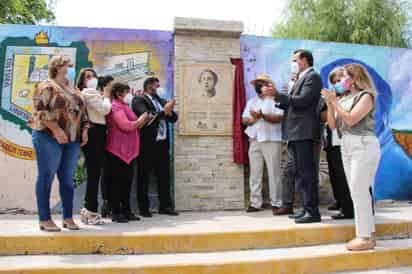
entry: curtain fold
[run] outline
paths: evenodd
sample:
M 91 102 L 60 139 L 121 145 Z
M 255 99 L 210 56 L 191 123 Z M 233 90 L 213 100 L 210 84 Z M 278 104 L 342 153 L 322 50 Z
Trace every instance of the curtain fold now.
M 241 58 L 231 58 L 231 62 L 235 67 L 235 74 L 233 86 L 233 118 L 232 122 L 233 140 L 233 159 L 236 164 L 248 164 L 248 140 L 246 135 L 244 132 L 244 127 L 242 124 L 242 112 L 246 105 L 246 94 L 244 84 L 244 77 L 243 62 Z

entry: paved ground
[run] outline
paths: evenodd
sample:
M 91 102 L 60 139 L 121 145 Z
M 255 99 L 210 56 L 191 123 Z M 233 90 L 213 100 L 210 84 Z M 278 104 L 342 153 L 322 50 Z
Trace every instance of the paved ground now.
M 177 217 L 173 217 L 155 214 L 153 218 L 144 218 L 140 221 L 126 224 L 111 223 L 109 219 L 106 220 L 107 224 L 100 226 L 88 226 L 81 224 L 77 215 L 76 218 L 82 229 L 78 233 L 117 233 L 121 232 L 128 233 L 169 233 L 206 232 L 239 231 L 249 231 L 271 229 L 277 228 L 281 229 L 285 228 L 296 227 L 296 224 L 286 216 L 273 216 L 270 210 L 266 210 L 255 213 L 246 213 L 242 211 L 206 212 L 185 212 Z M 37 217 L 36 215 L 0 215 L 0 235 L 15 234 L 29 234 L 44 233 L 39 231 Z M 376 223 L 392 223 L 409 221 L 412 222 L 412 205 L 407 203 L 397 203 L 393 204 L 380 205 L 376 208 Z M 311 226 L 327 226 L 341 224 L 353 224 L 353 220 L 342 220 L 336 221 L 331 219 L 330 215 L 334 213 L 323 210 L 322 215 L 323 222 L 319 224 L 311 224 Z M 57 224 L 61 226 L 61 216 L 57 215 L 53 217 Z

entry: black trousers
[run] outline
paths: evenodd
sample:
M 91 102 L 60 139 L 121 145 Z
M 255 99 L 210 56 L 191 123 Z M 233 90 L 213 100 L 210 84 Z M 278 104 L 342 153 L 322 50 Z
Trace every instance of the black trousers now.
M 83 151 L 85 156 L 87 173 L 87 183 L 85 199 L 85 208 L 90 211 L 97 212 L 98 206 L 98 198 L 99 182 L 101 178 L 103 166 L 103 161 L 105 152 L 106 130 L 106 125 L 93 124 L 89 130 L 88 143 L 83 147 Z
M 313 216 L 319 216 L 319 190 L 318 167 L 319 163 L 315 161 L 314 157 L 315 153 L 315 148 L 313 140 L 303 140 L 301 141 L 290 141 L 288 147 L 291 151 L 295 165 L 296 171 L 296 184 L 298 188 L 302 195 L 303 206 L 304 210 Z
M 103 164 L 103 168 L 101 176 L 100 187 L 101 185 L 101 191 L 102 197 L 104 201 L 110 201 L 110 197 L 109 180 L 109 172 L 108 172 L 110 168 L 108 158 L 109 152 L 105 150 L 104 155 Z
M 131 187 L 133 179 L 133 167 L 134 161 L 128 164 L 118 157 L 113 154 L 108 152 L 107 158 L 110 168 L 107 175 L 109 185 L 110 195 L 110 204 L 112 208 L 112 214 L 126 214 L 131 212 L 130 203 L 130 199 Z
M 329 175 L 333 193 L 336 200 L 341 208 L 341 212 L 346 215 L 350 216 L 354 215 L 353 203 L 350 195 L 350 191 L 348 185 L 345 174 L 342 160 L 340 146 L 333 146 L 326 149 L 326 154 L 328 165 Z
M 170 162 L 169 155 L 169 149 L 168 140 L 163 141 L 159 141 L 149 146 L 144 144 L 141 145 L 141 150 L 137 160 L 138 168 L 137 195 L 139 208 L 140 212 L 148 212 L 150 208 L 150 203 L 148 195 L 148 191 L 150 180 L 150 174 L 153 174 L 157 178 L 158 186 L 158 191 L 160 206 L 159 204 L 160 209 L 172 208 L 170 184 L 170 173 L 169 166 Z
M 288 157 L 286 165 L 283 171 L 281 182 L 282 184 L 282 206 L 284 207 L 293 208 L 294 204 L 295 196 L 295 190 L 296 170 L 295 165 L 293 157 L 292 149 L 288 149 Z
M 294 157 L 291 149 L 288 149 L 288 159 L 282 175 L 281 184 L 282 182 L 282 206 L 284 207 L 293 208 L 295 203 L 295 199 L 296 179 L 296 170 L 295 166 Z M 320 143 L 314 143 L 314 152 L 313 156 L 316 164 L 316 178 L 319 182 L 319 173 L 320 151 Z M 299 206 L 298 204 L 294 206 Z

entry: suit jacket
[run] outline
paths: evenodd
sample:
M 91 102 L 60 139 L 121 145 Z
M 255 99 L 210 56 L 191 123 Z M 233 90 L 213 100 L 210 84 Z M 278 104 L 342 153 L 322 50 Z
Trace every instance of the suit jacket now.
M 156 108 L 149 97 L 146 94 L 141 96 L 135 96 L 132 101 L 132 108 L 136 115 L 139 116 L 145 112 L 157 114 L 157 118 L 149 125 L 146 124 L 140 131 L 141 150 L 151 150 L 152 146 L 156 145 L 156 139 L 160 120 L 165 120 L 166 124 L 171 123 L 175 123 L 178 118 L 177 114 L 173 111 L 171 116 L 167 116 L 164 111 L 157 111 Z M 168 102 L 156 95 L 152 97 L 159 102 L 163 106 Z M 166 141 L 169 137 L 169 132 L 167 129 L 167 136 Z
M 320 139 L 320 120 L 318 108 L 321 95 L 322 83 L 320 75 L 312 68 L 303 76 L 299 78 L 293 87 L 290 94 L 277 93 L 275 98 L 277 102 L 279 102 L 281 108 L 285 110 L 285 117 L 282 126 L 282 134 L 284 139 L 288 141 L 292 141 L 311 140 L 315 141 Z

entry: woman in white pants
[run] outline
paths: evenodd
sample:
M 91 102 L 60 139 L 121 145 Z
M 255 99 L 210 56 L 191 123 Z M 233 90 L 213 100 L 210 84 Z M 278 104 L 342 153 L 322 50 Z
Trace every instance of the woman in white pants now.
M 338 100 L 335 93 L 327 90 L 322 91 L 323 96 L 327 99 L 328 107 L 328 123 L 331 128 L 337 128 L 342 137 L 342 158 L 345 172 L 354 206 L 356 233 L 356 238 L 347 244 L 347 250 L 366 250 L 373 249 L 377 243 L 374 238 L 375 230 L 375 226 L 372 208 L 372 203 L 369 189 L 373 185 L 380 158 L 380 145 L 374 133 L 375 122 L 376 94 L 370 77 L 367 71 L 362 65 L 356 64 L 349 64 L 344 66 L 344 75 L 341 81 L 346 92 L 344 96 Z

